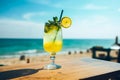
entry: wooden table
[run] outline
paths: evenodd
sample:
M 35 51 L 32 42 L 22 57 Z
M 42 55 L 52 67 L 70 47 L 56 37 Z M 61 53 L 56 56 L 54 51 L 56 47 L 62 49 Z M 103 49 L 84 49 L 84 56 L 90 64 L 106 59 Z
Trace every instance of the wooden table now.
M 61 69 L 53 70 L 44 70 L 43 67 L 46 63 L 34 64 L 19 65 L 13 66 L 8 66 L 0 67 L 0 80 L 10 79 L 13 80 L 112 80 L 112 78 L 116 78 L 114 80 L 118 79 L 119 77 L 119 80 L 120 80 L 119 76 L 120 74 L 120 64 L 118 63 L 106 61 L 96 59 L 88 58 L 75 58 L 74 60 L 70 61 L 66 59 L 66 61 L 62 62 L 64 61 L 58 61 L 57 63 L 61 64 L 62 66 L 62 68 Z M 116 77 L 117 75 L 117 79 Z

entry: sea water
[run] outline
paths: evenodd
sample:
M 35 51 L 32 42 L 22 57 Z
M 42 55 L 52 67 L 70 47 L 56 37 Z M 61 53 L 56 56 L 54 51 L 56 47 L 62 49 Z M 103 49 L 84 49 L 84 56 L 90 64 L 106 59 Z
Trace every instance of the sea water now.
M 17 57 L 24 54 L 25 55 L 43 55 L 47 53 L 44 51 L 43 44 L 43 39 L 0 39 L 0 58 L 15 57 Z M 114 42 L 114 39 L 64 39 L 63 41 L 63 45 L 62 50 L 58 53 L 61 54 L 65 52 L 72 51 L 84 51 L 91 48 L 91 47 L 96 46 L 102 46 L 106 48 L 110 48 Z

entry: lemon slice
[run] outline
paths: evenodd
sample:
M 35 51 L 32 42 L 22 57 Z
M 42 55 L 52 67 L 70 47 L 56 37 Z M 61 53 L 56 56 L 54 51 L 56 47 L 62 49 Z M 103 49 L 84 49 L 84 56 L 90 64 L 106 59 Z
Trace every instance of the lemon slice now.
M 70 18 L 68 17 L 63 17 L 61 21 L 61 26 L 65 28 L 69 28 L 71 26 L 72 22 Z

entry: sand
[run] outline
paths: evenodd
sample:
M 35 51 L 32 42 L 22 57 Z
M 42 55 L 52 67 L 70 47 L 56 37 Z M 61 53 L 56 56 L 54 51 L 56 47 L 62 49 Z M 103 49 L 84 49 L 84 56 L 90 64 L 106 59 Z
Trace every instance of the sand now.
M 27 56 L 26 55 L 25 60 L 20 60 L 20 58 L 10 58 L 0 59 L 0 64 L 3 65 L 9 66 L 12 65 L 24 64 L 35 63 L 48 62 L 50 62 L 50 57 L 48 53 L 47 55 L 33 56 Z M 57 53 L 56 58 L 58 61 L 61 60 L 68 58 L 66 59 L 70 58 L 81 57 L 91 57 L 91 53 L 83 52 L 79 53 L 81 52 L 71 52 L 71 54 L 65 53 L 58 54 Z M 29 58 L 29 63 L 28 61 Z

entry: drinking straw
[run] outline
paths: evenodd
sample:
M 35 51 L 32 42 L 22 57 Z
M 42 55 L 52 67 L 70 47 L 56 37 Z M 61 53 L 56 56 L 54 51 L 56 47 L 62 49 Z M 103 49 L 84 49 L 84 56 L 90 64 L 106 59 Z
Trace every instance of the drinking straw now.
M 61 19 L 63 14 L 63 10 L 62 10 L 60 15 L 59 22 L 61 22 Z
M 62 10 L 60 15 L 59 22 L 60 24 L 61 20 L 63 14 L 63 10 Z M 57 32 L 53 41 L 54 42 L 55 42 L 57 35 L 57 34 L 59 30 L 59 27 L 57 31 Z

